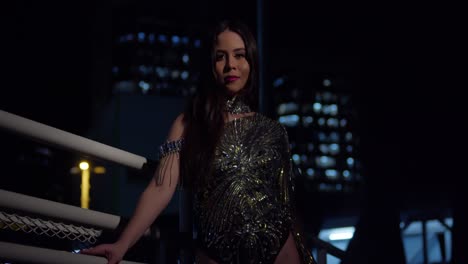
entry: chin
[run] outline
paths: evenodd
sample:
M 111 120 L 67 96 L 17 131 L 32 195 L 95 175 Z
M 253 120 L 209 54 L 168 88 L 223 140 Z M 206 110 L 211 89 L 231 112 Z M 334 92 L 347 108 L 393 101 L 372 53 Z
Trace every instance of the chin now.
M 243 89 L 239 87 L 231 87 L 227 86 L 226 89 L 227 93 L 231 95 L 235 95 L 239 93 L 241 93 L 239 92 Z

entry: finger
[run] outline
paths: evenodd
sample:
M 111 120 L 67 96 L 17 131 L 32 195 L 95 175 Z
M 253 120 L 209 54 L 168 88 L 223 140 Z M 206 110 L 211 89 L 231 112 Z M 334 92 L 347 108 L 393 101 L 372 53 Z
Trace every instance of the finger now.
M 98 254 L 102 254 L 102 252 L 101 248 L 88 248 L 90 249 L 85 249 L 81 251 L 81 253 L 86 254 L 94 255 Z
M 108 264 L 116 264 L 121 263 L 119 262 L 123 259 L 122 258 L 115 254 L 111 254 L 107 256 L 108 262 Z
M 118 264 L 119 262 L 119 260 L 115 258 L 112 258 L 108 260 L 108 264 Z
M 92 248 L 84 248 L 86 249 L 82 249 L 78 252 L 81 253 L 85 254 L 89 253 Z

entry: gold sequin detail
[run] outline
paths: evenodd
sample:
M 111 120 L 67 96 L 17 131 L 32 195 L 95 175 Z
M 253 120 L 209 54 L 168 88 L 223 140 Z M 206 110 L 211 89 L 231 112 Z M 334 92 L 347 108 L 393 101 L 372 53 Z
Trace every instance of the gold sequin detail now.
M 228 122 L 224 128 L 224 132 L 216 149 L 214 160 L 214 174 L 210 179 L 207 185 L 197 191 L 195 197 L 195 203 L 198 240 L 203 250 L 212 258 L 221 263 L 273 263 L 276 257 L 293 229 L 293 219 L 291 211 L 289 195 L 291 171 L 291 163 L 287 135 L 285 129 L 279 123 L 260 114 L 256 114 Z

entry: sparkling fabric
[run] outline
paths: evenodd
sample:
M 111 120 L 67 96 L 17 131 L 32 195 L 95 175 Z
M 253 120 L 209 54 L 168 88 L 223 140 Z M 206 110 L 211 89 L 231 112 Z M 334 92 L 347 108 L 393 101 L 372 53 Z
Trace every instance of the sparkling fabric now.
M 243 101 L 241 97 L 238 97 L 236 96 L 229 100 L 227 100 L 225 107 L 225 111 L 232 114 L 239 114 L 252 112 L 249 106 Z
M 285 130 L 279 123 L 260 114 L 256 114 L 228 122 L 224 127 L 224 131 L 216 150 L 214 160 L 214 174 L 210 179 L 206 187 L 198 189 L 195 194 L 195 218 L 197 225 L 197 237 L 200 248 L 211 258 L 219 263 L 273 263 L 276 257 L 285 243 L 290 233 L 294 235 L 298 250 L 305 263 L 315 263 L 300 242 L 299 235 L 294 232 L 293 224 L 294 220 L 290 203 L 290 196 L 292 184 L 291 162 L 287 135 Z

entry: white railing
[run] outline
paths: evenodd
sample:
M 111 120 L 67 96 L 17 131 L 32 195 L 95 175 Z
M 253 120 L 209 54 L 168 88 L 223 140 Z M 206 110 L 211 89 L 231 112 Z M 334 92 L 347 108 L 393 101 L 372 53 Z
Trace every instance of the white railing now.
M 20 135 L 29 137 L 29 138 L 62 148 L 83 154 L 90 155 L 97 158 L 109 161 L 132 168 L 139 169 L 147 162 L 147 159 L 138 155 L 113 147 L 101 143 L 49 126 L 40 123 L 32 120 L 28 119 L 0 110 L 0 127 Z
M 55 219 L 61 219 L 76 223 L 76 222 L 104 229 L 112 230 L 116 228 L 120 221 L 120 217 L 105 213 L 95 211 L 65 204 L 29 196 L 4 190 L 0 190 L 0 207 L 7 208 L 33 214 L 43 215 Z
M 14 133 L 46 144 L 108 161 L 132 168 L 143 169 L 147 162 L 147 158 L 113 147 L 55 128 L 0 110 L 0 127 Z M 108 230 L 115 230 L 119 225 L 122 217 L 38 198 L 0 189 L 0 208 L 23 212 L 29 214 L 45 216 L 54 220 L 63 220 L 68 222 L 77 223 Z M 0 259 L 4 260 L 33 263 L 107 263 L 106 258 L 78 254 L 62 251 L 16 244 L 3 241 L 0 241 Z M 29 232 L 35 228 L 40 231 L 33 233 L 42 234 L 44 226 L 55 232 L 71 225 L 45 220 L 2 212 L 1 228 L 14 227 Z M 73 229 L 64 230 L 60 232 L 74 232 L 78 229 Z M 151 230 L 145 230 L 145 236 L 151 235 Z M 122 261 L 121 263 L 138 263 L 136 262 Z
M 72 241 L 78 241 L 82 243 L 95 244 L 102 233 L 102 230 L 97 230 L 93 228 L 84 227 L 80 225 L 66 224 L 62 222 L 55 222 L 51 220 L 44 220 L 40 218 L 19 215 L 15 213 L 8 213 L 0 211 L 0 229 L 7 229 L 15 231 L 20 231 L 48 237 L 55 237 L 61 239 L 66 239 Z
M 58 219 L 68 221 L 66 222 L 78 223 L 97 228 L 108 230 L 115 230 L 118 226 L 122 217 L 109 214 L 82 208 L 75 206 L 60 203 L 30 196 L 0 189 L 0 208 L 5 208 L 23 212 L 28 214 L 41 215 L 53 219 Z M 143 235 L 148 236 L 152 233 L 148 228 Z
M 22 263 L 52 264 L 61 264 L 65 263 L 70 264 L 107 264 L 107 258 L 102 257 L 79 254 L 63 251 L 44 248 L 30 246 L 0 241 L 0 257 L 8 261 L 12 261 Z M 127 261 L 121 261 L 120 264 L 143 264 L 137 262 Z

